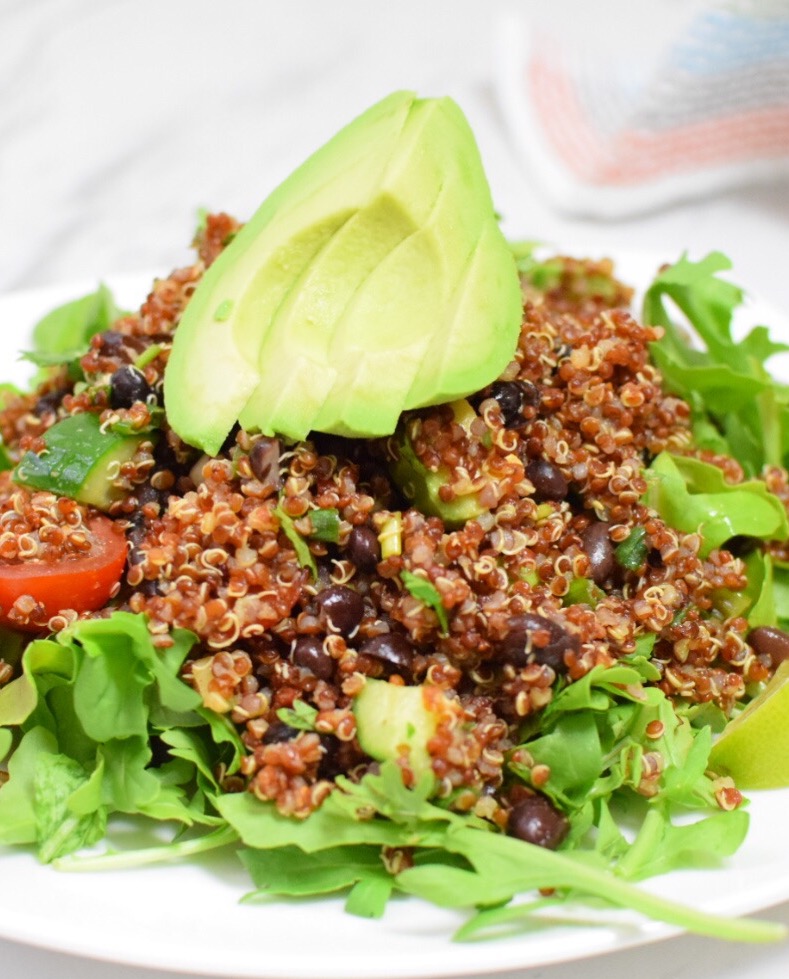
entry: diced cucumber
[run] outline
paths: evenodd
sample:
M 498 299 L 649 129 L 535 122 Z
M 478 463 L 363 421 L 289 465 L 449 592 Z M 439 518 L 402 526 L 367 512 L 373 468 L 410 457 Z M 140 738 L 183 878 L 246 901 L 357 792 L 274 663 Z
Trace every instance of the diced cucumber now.
M 356 719 L 358 740 L 363 750 L 378 762 L 399 758 L 407 748 L 409 764 L 417 780 L 425 773 L 432 773 L 431 759 L 426 746 L 436 732 L 438 721 L 438 714 L 429 708 L 424 695 L 426 689 L 422 686 L 403 686 L 368 678 L 363 689 L 354 701 L 353 710 Z
M 14 480 L 21 485 L 71 498 L 107 511 L 112 503 L 124 495 L 115 484 L 121 465 L 133 457 L 141 442 L 152 438 L 150 434 L 129 435 L 102 430 L 98 416 L 93 413 L 81 413 L 66 418 L 56 423 L 44 434 L 45 450 L 40 453 L 27 452 L 16 467 Z
M 392 479 L 409 502 L 425 513 L 439 516 L 447 527 L 462 527 L 469 519 L 474 519 L 489 509 L 481 504 L 477 493 L 460 496 L 448 502 L 441 499 L 440 490 L 449 481 L 449 471 L 443 466 L 436 471 L 428 470 L 417 457 L 407 433 L 401 426 L 395 438 L 398 457 L 389 467 Z M 456 422 L 466 429 L 476 417 L 475 411 L 467 400 L 459 399 L 451 404 Z

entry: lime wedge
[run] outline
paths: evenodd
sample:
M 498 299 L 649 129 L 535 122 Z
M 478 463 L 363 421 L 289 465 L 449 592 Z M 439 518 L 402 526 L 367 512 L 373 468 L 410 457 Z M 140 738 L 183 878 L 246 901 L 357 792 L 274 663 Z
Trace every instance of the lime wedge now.
M 731 776 L 740 789 L 765 789 L 789 787 L 789 661 L 785 661 L 779 667 L 765 688 L 726 728 L 713 746 L 710 756 L 710 765 L 715 771 Z

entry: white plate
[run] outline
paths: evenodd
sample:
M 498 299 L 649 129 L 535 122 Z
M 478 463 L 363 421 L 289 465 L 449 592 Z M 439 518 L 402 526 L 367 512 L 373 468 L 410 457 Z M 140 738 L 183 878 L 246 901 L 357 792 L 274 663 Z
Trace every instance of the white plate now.
M 100 874 L 64 874 L 38 864 L 31 852 L 0 848 L 0 937 L 40 947 L 132 965 L 215 976 L 267 979 L 343 979 L 458 976 L 509 970 L 572 960 L 635 946 L 677 934 L 678 930 L 623 911 L 595 915 L 576 907 L 576 921 L 554 924 L 516 938 L 476 944 L 453 945 L 449 938 L 464 916 L 408 899 L 393 901 L 382 921 L 366 921 L 346 915 L 339 900 L 241 905 L 238 900 L 250 889 L 248 877 L 232 855 L 212 854 L 191 863 Z M 752 795 L 751 830 L 743 847 L 722 869 L 676 873 L 644 883 L 644 888 L 713 913 L 738 916 L 789 900 L 789 847 L 785 846 L 789 790 Z M 3 379 L 23 380 L 31 371 L 15 359 L 34 321 L 55 304 L 91 291 L 97 283 L 79 284 L 0 297 L 0 357 Z M 658 263 L 654 258 L 630 254 L 619 258 L 620 275 L 633 284 L 648 282 Z M 151 278 L 128 277 L 109 281 L 120 303 L 134 308 L 143 298 Z M 786 322 L 754 303 L 748 317 L 782 328 Z

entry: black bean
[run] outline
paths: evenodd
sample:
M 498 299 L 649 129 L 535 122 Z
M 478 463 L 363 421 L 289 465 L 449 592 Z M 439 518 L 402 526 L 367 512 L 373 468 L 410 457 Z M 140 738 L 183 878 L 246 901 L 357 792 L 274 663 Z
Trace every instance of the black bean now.
M 342 744 L 335 736 L 325 734 L 321 734 L 320 737 L 322 752 L 317 774 L 319 779 L 332 779 L 339 774 L 345 774 L 342 765 L 340 748 Z
M 250 467 L 256 479 L 265 485 L 277 487 L 280 482 L 279 463 L 281 448 L 278 438 L 261 437 L 255 442 L 250 451 L 249 456 Z
M 163 501 L 163 496 L 161 491 L 157 490 L 149 483 L 145 483 L 135 489 L 135 493 L 139 505 L 143 506 L 150 503 L 157 503 L 161 504 Z
M 499 644 L 498 648 L 501 658 L 517 667 L 522 667 L 533 661 L 550 667 L 558 673 L 566 670 L 564 656 L 567 651 L 577 651 L 579 647 L 578 639 L 552 620 L 532 613 L 525 613 L 511 618 L 509 623 L 510 629 L 509 634 Z M 534 633 L 548 633 L 548 642 L 540 646 L 534 642 Z
M 770 626 L 761 626 L 752 630 L 748 636 L 748 641 L 757 654 L 769 657 L 772 666 L 776 668 L 785 661 L 789 660 L 789 634 L 780 629 Z
M 160 584 L 158 579 L 145 579 L 136 587 L 136 591 L 147 597 L 154 597 L 161 594 Z
M 409 680 L 412 676 L 414 656 L 414 648 L 409 640 L 403 635 L 399 633 L 384 633 L 369 638 L 362 643 L 359 650 L 360 654 L 372 657 L 380 661 L 383 665 L 385 675 L 396 673 Z
M 509 815 L 508 824 L 508 834 L 526 842 L 549 849 L 556 849 L 566 837 L 569 830 L 569 822 L 565 816 L 555 808 L 543 794 L 535 794 L 526 798 L 514 806 Z
M 355 526 L 349 535 L 346 552 L 347 556 L 359 570 L 367 572 L 374 572 L 381 556 L 380 544 L 376 533 L 370 526 Z
M 93 339 L 94 346 L 98 341 L 98 349 L 103 356 L 118 356 L 124 348 L 126 343 L 127 337 L 119 332 L 110 330 L 102 333 Z
M 602 521 L 594 521 L 582 533 L 582 547 L 588 558 L 591 579 L 599 586 L 603 586 L 616 569 L 616 563 L 614 555 L 614 547 L 609 536 L 610 524 Z
M 331 656 L 327 653 L 321 640 L 313 636 L 303 636 L 296 641 L 292 654 L 292 662 L 300 668 L 308 670 L 320 679 L 327 681 L 331 679 L 334 673 L 334 662 Z
M 147 536 L 147 525 L 144 517 L 139 511 L 133 515 L 130 521 L 126 533 L 130 546 L 128 558 L 128 564 L 133 565 L 141 563 L 145 560 L 145 556 L 142 551 L 141 548 Z
M 523 416 L 523 407 L 537 407 L 542 399 L 537 387 L 529 382 L 514 381 L 508 382 L 501 381 L 493 384 L 490 390 L 490 396 L 496 400 L 499 405 L 505 427 L 510 428 L 519 428 L 527 424 L 527 420 Z
M 491 396 L 498 404 L 501 412 L 504 425 L 508 428 L 518 426 L 523 420 L 522 412 L 523 402 L 523 393 L 519 385 L 515 382 L 495 382 L 491 388 Z
M 42 417 L 48 414 L 57 412 L 65 393 L 62 389 L 49 392 L 38 399 L 34 408 L 34 412 L 38 417 Z
M 266 744 L 288 741 L 298 736 L 300 731 L 277 719 L 269 725 L 262 738 L 262 742 Z
M 130 408 L 135 402 L 145 402 L 151 393 L 151 389 L 142 373 L 132 365 L 124 365 L 116 370 L 110 379 L 110 404 L 112 408 Z
M 338 632 L 347 638 L 353 635 L 361 622 L 364 612 L 364 603 L 361 595 L 353 589 L 342 585 L 335 585 L 325 589 L 318 594 L 317 599 L 321 612 L 331 631 Z
M 569 487 L 568 481 L 559 468 L 553 463 L 545 459 L 539 458 L 530 461 L 526 467 L 526 475 L 535 488 L 535 497 L 539 500 L 561 501 L 565 499 L 568 493 Z
M 522 391 L 523 403 L 525 407 L 537 408 L 541 405 L 542 395 L 538 386 L 528 381 L 520 381 L 519 384 Z
M 358 765 L 360 758 L 358 748 L 351 742 L 340 741 L 336 736 L 328 734 L 320 734 L 320 743 L 323 750 L 317 773 L 319 779 L 333 779 L 340 774 L 345 774 Z

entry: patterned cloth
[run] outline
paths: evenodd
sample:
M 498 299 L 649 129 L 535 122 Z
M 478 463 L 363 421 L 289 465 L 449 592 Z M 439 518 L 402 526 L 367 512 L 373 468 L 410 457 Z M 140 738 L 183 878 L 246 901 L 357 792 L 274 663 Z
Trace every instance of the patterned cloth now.
M 563 210 L 612 218 L 650 209 L 684 197 L 717 192 L 739 183 L 770 179 L 789 172 L 789 0 L 722 0 L 686 6 L 654 0 L 649 18 L 623 24 L 619 36 L 614 3 L 606 24 L 607 3 L 583 5 L 576 10 L 582 22 L 569 22 L 566 5 L 555 18 L 538 23 L 521 15 L 509 15 L 500 33 L 499 93 L 509 128 L 532 172 L 552 201 Z

